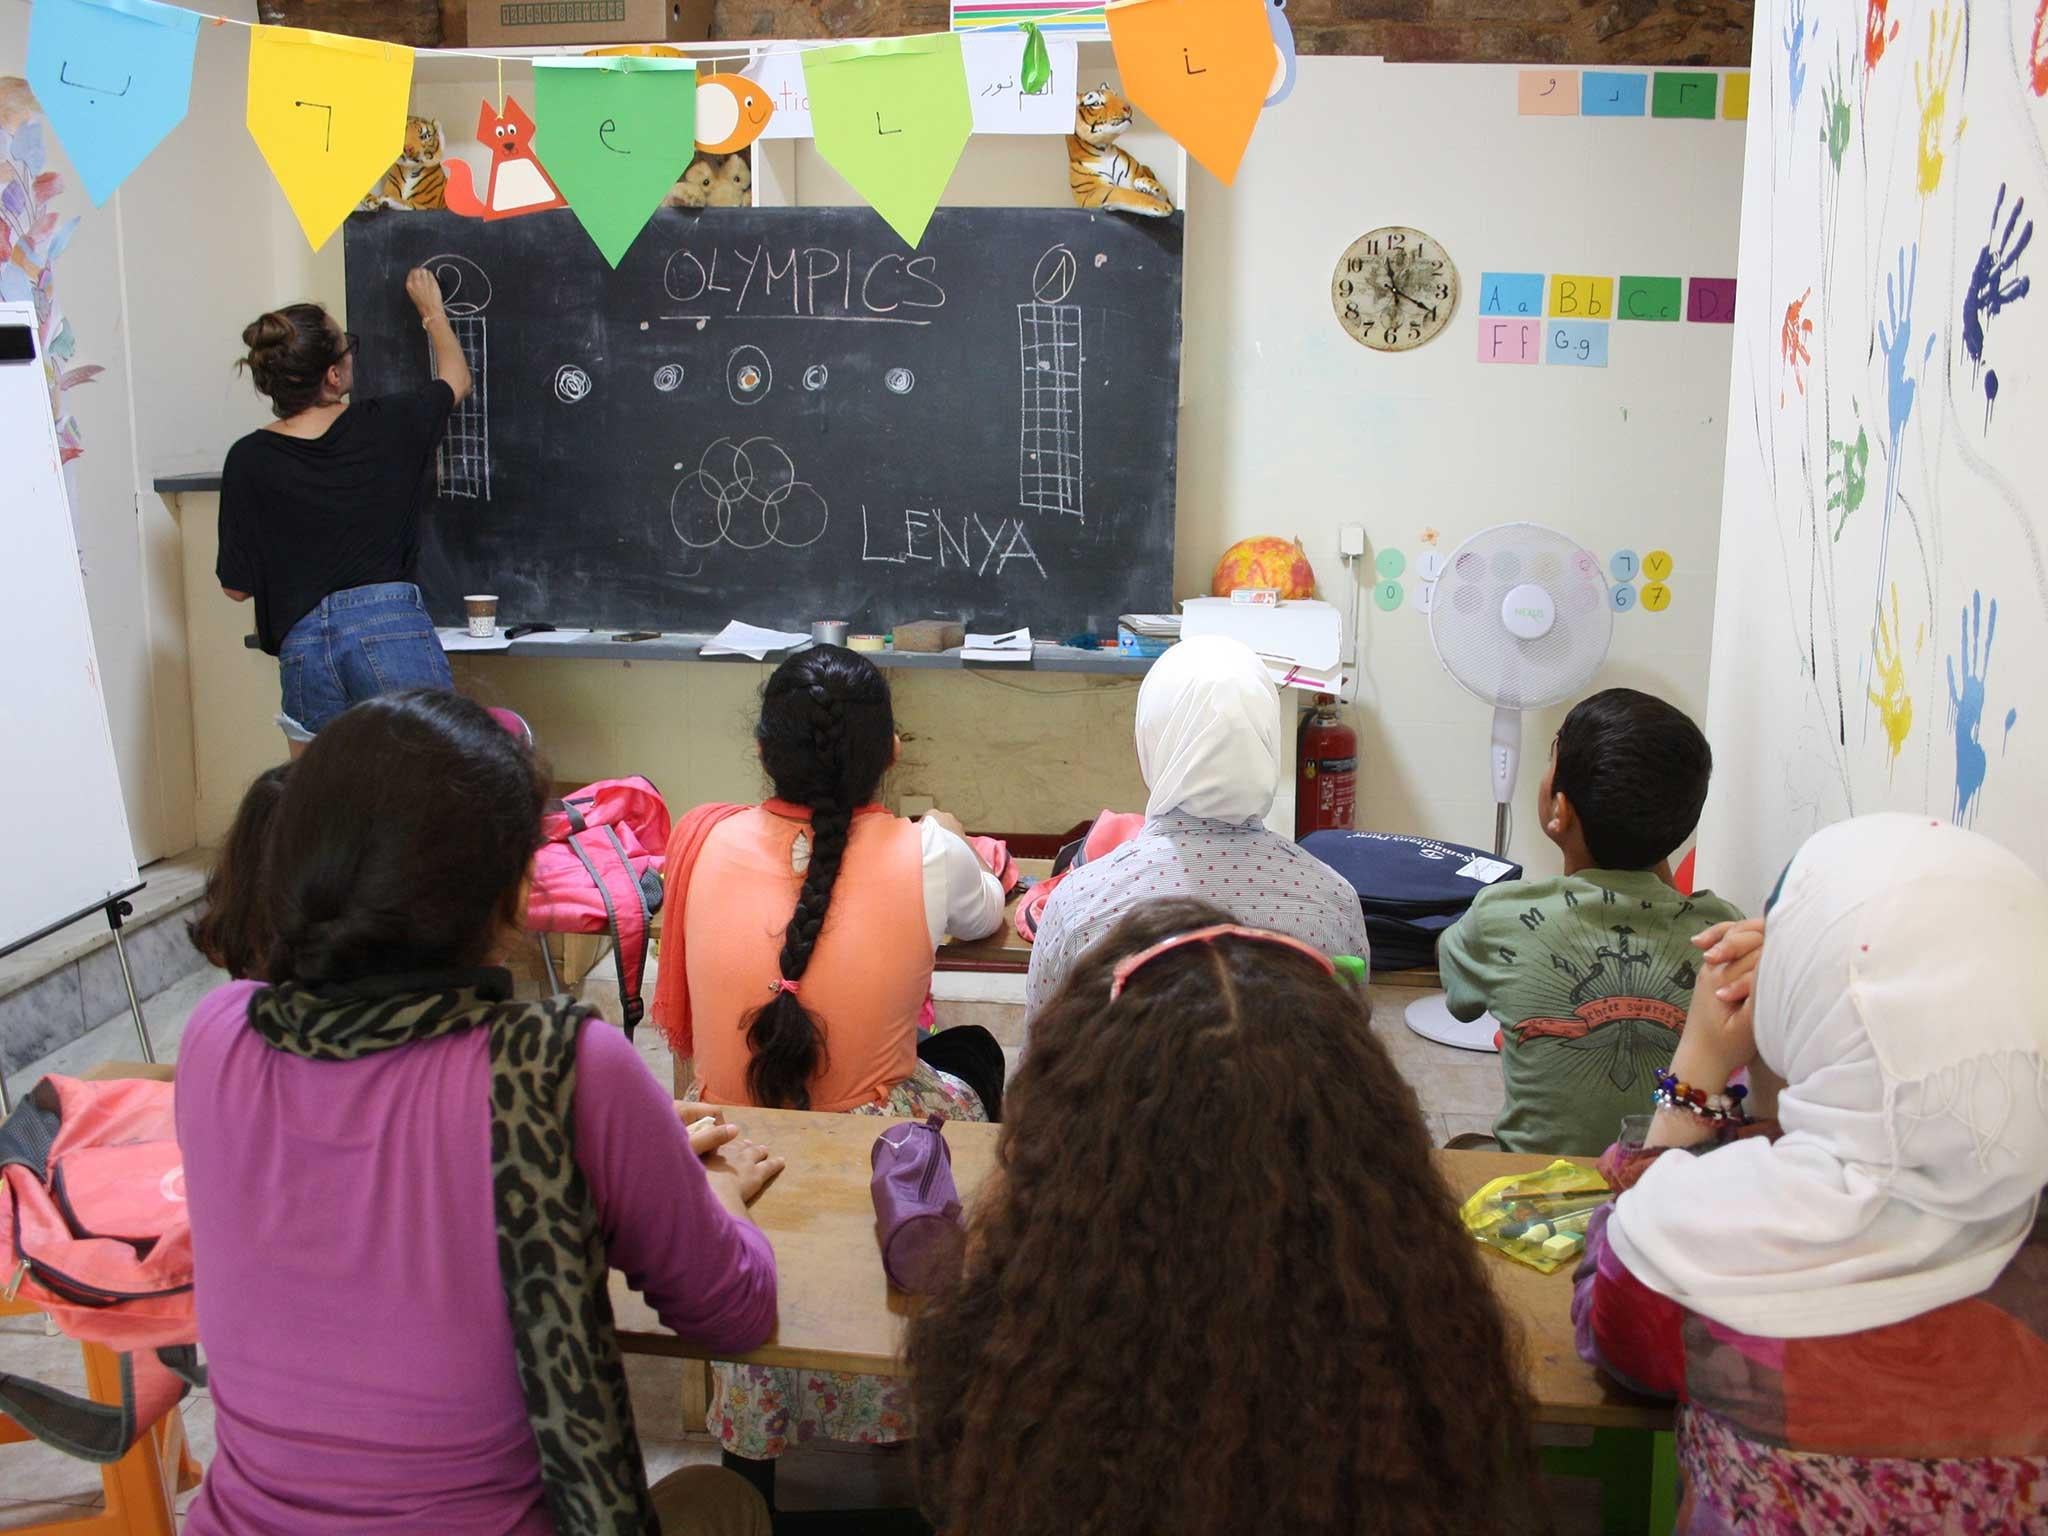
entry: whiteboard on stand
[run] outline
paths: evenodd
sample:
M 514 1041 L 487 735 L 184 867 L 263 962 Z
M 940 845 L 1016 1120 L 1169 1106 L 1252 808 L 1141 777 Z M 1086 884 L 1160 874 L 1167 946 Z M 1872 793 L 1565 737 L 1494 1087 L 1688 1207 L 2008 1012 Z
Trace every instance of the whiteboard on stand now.
M 9 807 L 4 876 L 0 876 L 0 954 L 106 906 L 140 885 L 101 686 L 34 311 L 27 303 L 0 303 L 0 465 L 5 465 L 7 553 L 0 568 L 0 715 L 7 723 L 0 753 L 0 803 Z

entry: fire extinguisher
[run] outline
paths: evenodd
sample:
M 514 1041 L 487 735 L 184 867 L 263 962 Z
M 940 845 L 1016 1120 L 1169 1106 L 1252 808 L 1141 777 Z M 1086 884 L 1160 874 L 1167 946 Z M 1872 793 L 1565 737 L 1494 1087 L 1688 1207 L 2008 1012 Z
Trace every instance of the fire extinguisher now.
M 1297 841 L 1314 830 L 1353 828 L 1358 741 L 1355 732 L 1341 720 L 1332 695 L 1318 694 L 1312 709 L 1301 717 L 1297 739 L 1297 782 L 1295 826 Z

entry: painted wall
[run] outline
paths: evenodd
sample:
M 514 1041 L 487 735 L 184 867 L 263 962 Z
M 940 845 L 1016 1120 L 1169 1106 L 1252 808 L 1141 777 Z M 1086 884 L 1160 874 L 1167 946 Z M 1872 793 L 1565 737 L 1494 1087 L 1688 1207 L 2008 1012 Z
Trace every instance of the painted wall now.
M 1911 3 L 1885 11 L 1846 0 L 1766 0 L 1759 10 L 1741 261 L 1743 299 L 1733 373 L 1712 720 L 1724 768 L 1702 840 L 1702 869 L 1753 905 L 1811 830 L 1879 808 L 1921 811 L 1978 827 L 2048 870 L 2048 522 L 2040 453 L 2048 412 L 2048 299 L 2030 294 L 2045 269 L 2033 219 L 2048 208 L 2048 49 L 2039 0 Z
M 44 126 L 50 166 L 67 184 L 56 205 L 81 223 L 57 264 L 57 295 L 78 337 L 77 363 L 101 364 L 105 372 L 64 396 L 82 432 L 85 452 L 71 467 L 73 517 L 132 838 L 140 862 L 188 849 L 197 833 L 182 556 L 176 522 L 148 484 L 157 471 L 217 466 L 229 441 L 254 420 L 253 404 L 227 374 L 220 332 L 240 330 L 249 293 L 268 289 L 272 264 L 268 246 L 252 252 L 238 231 L 266 218 L 274 192 L 240 121 L 246 35 L 240 28 L 203 29 L 187 120 L 101 208 L 93 209 L 53 130 Z M 25 5 L 0 5 L 0 77 L 24 73 L 30 10 Z
M 1375 545 L 1416 559 L 1431 528 L 1441 550 L 1495 521 L 1534 517 L 1574 533 L 1605 559 L 1617 548 L 1667 549 L 1676 562 L 1668 611 L 1619 615 L 1605 680 L 1656 689 L 1703 713 L 1730 340 L 1728 326 L 1615 325 L 1608 369 L 1482 367 L 1476 361 L 1480 273 L 1488 270 L 1729 276 L 1733 269 L 1742 139 L 1739 124 L 1521 117 L 1513 69 L 1304 59 L 1294 97 L 1265 117 L 1234 189 L 1193 171 L 1183 192 L 1189 214 L 1177 588 L 1204 592 L 1216 554 L 1247 533 L 1300 535 L 1334 601 L 1352 598 L 1335 553 L 1338 526 L 1363 521 Z M 894 793 L 932 798 L 977 826 L 1048 831 L 1143 797 L 1129 746 L 1134 683 L 1080 679 L 901 674 L 894 679 L 907 742 Z M 457 673 L 479 696 L 526 712 L 562 779 L 642 770 L 678 802 L 752 794 L 751 695 L 762 673 L 751 667 L 465 657 Z M 1362 739 L 1359 823 L 1487 843 L 1493 827 L 1485 757 L 1490 713 L 1441 674 L 1416 607 L 1379 612 L 1359 572 L 1365 685 L 1355 717 Z M 278 756 L 273 671 L 225 647 L 247 625 L 210 594 L 210 497 L 185 511 L 195 653 L 220 665 L 199 682 L 201 834 L 217 836 L 249 774 Z M 1349 241 L 1381 223 L 1416 224 L 1445 242 L 1464 277 L 1463 303 L 1444 336 L 1413 355 L 1382 357 L 1349 339 L 1329 308 L 1332 271 Z M 1062 204 L 1068 195 L 1058 141 L 975 140 L 954 178 L 960 201 Z M 315 257 L 278 212 L 276 298 L 341 299 L 339 241 Z M 496 78 L 440 61 L 423 66 L 418 102 L 459 134 Z M 848 202 L 845 185 L 805 146 L 768 171 L 771 184 L 802 202 Z M 1159 135 L 1134 130 L 1129 145 L 1173 182 L 1179 152 Z M 1513 844 L 1518 856 L 1540 865 L 1547 851 L 1525 813 Z M 1529 721 L 1532 756 L 1549 742 L 1559 710 Z M 1112 74 L 1106 49 L 1082 59 L 1084 82 Z M 1532 805 L 1537 769 L 1530 768 L 1517 801 Z

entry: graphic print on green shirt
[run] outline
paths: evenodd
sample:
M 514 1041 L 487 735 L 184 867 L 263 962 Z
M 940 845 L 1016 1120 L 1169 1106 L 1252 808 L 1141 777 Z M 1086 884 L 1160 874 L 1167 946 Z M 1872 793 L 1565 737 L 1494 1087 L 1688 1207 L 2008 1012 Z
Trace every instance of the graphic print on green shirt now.
M 1650 872 L 1594 870 L 1574 876 L 1517 882 L 1487 889 L 1440 943 L 1439 962 L 1451 1012 L 1467 1021 L 1489 1011 L 1501 1022 L 1505 1101 L 1494 1131 L 1504 1150 L 1595 1156 L 1614 1141 L 1622 1116 L 1650 1110 L 1655 1073 L 1668 1066 L 1688 1012 L 1700 957 L 1690 938 L 1715 923 L 1737 919 L 1741 913 L 1708 891 L 1685 897 Z

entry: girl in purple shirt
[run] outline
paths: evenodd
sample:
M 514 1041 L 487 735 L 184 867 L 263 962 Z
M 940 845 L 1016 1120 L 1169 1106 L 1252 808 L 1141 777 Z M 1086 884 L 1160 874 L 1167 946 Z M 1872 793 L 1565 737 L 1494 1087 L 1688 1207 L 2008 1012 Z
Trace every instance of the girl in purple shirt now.
M 381 696 L 337 716 L 294 768 L 273 828 L 267 877 L 274 922 L 263 983 L 238 980 L 202 1001 L 181 1045 L 177 1105 L 195 1247 L 197 1309 L 216 1412 L 218 1451 L 186 1527 L 197 1536 L 303 1532 L 529 1536 L 603 1531 L 706 1530 L 722 1490 L 647 1489 L 605 1288 L 609 1266 L 621 1269 L 676 1333 L 713 1352 L 745 1352 L 771 1335 L 777 1312 L 773 1253 L 745 1208 L 781 1165 L 726 1125 L 692 1133 L 621 1033 L 567 998 L 515 1003 L 507 974 L 484 963 L 519 914 L 546 787 L 530 755 L 470 700 L 424 692 Z M 766 1527 L 756 1495 L 740 1491 L 735 1531 Z

